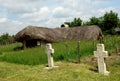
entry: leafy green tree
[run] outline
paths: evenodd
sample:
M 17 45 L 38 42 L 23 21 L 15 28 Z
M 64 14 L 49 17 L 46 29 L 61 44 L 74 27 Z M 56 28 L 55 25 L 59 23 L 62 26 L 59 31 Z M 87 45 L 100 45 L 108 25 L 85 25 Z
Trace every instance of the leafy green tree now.
M 71 22 L 66 22 L 64 23 L 69 25 L 69 27 L 74 27 L 83 25 L 87 26 L 85 25 L 98 25 L 102 30 L 104 32 L 108 34 L 115 34 L 115 30 L 113 30 L 117 27 L 120 27 L 120 20 L 117 13 L 116 13 L 112 11 L 108 12 L 107 12 L 102 16 L 98 18 L 96 17 L 92 17 L 88 20 L 90 21 L 84 22 L 82 25 L 82 20 L 79 18 L 73 18 L 75 19 Z
M 0 44 L 5 44 L 12 43 L 16 42 L 14 40 L 14 36 L 15 35 L 11 36 L 7 33 L 6 33 L 0 36 Z
M 99 18 L 93 17 L 91 18 L 90 19 L 90 24 L 93 25 L 99 25 L 100 21 Z
M 69 25 L 69 27 L 74 27 L 83 25 L 82 24 L 82 20 L 79 18 L 73 18 L 75 19 L 71 22 L 66 22 L 64 23 Z
M 100 23 L 100 19 L 95 17 L 91 17 L 93 18 L 89 18 L 91 19 L 83 24 L 84 25 L 98 25 L 99 27 Z
M 116 13 L 112 11 L 108 12 L 107 12 L 104 14 L 105 15 L 98 18 L 94 17 L 90 18 L 91 19 L 83 24 L 84 25 L 97 25 L 101 28 L 103 32 L 110 34 L 115 34 L 115 29 L 114 31 L 115 27 L 120 26 L 120 21 L 117 13 Z
M 108 13 L 107 11 L 103 17 L 103 31 L 105 31 L 105 32 L 110 34 L 114 34 L 114 28 L 118 26 L 119 20 L 118 14 L 112 11 L 111 11 Z
M 120 27 L 120 20 L 119 18 L 118 27 Z
M 7 32 L 6 34 L 1 35 L 0 39 L 0 43 L 5 44 L 10 40 L 8 40 L 9 36 Z

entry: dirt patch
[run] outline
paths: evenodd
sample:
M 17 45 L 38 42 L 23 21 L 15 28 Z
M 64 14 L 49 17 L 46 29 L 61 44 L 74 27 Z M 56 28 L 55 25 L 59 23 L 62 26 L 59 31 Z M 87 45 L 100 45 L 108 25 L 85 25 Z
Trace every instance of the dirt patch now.
M 114 63 L 119 62 L 120 62 L 120 55 L 118 54 L 113 53 L 113 55 L 112 53 L 109 57 L 108 55 L 108 58 L 105 58 L 105 63 L 106 61 L 107 66 L 112 66 Z M 85 58 L 81 59 L 81 62 L 92 66 L 97 67 L 97 58 L 96 58 L 93 56 L 89 56 L 87 57 L 83 57 Z

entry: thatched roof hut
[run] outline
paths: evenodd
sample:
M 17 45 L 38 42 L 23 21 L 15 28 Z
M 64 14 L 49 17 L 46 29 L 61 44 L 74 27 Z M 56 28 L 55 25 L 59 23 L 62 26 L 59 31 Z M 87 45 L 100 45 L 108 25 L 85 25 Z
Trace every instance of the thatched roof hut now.
M 33 26 L 29 26 L 17 33 L 15 37 L 15 40 L 19 42 L 22 42 L 24 47 L 29 47 L 36 46 L 39 40 L 41 45 L 41 42 L 47 43 L 48 42 L 57 42 L 67 40 L 95 40 L 99 39 L 100 35 L 101 37 L 102 35 L 101 29 L 97 26 L 93 25 L 94 26 L 86 26 L 80 27 L 64 28 L 49 28 L 41 27 Z

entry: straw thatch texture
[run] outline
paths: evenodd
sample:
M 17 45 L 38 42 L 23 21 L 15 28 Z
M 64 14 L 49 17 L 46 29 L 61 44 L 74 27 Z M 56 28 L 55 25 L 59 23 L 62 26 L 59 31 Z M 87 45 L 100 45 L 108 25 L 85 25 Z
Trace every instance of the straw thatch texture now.
M 57 42 L 67 40 L 97 40 L 99 37 L 100 36 L 102 35 L 101 29 L 97 26 L 93 25 L 93 26 L 80 27 L 66 28 L 49 28 L 39 27 L 33 26 L 29 26 L 24 29 L 16 34 L 15 39 L 17 41 L 23 42 L 21 41 L 25 40 L 38 39 L 43 40 L 49 42 Z

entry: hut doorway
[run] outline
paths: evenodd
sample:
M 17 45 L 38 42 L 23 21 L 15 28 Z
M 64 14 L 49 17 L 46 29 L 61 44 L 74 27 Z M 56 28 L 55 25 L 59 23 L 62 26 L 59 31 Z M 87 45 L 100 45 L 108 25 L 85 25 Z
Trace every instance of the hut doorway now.
M 25 47 L 29 48 L 37 46 L 41 46 L 41 40 L 31 39 L 33 40 L 26 40 L 24 44 L 25 44 Z
M 37 46 L 44 46 L 47 42 L 48 44 L 48 42 L 41 40 L 33 39 L 31 40 L 24 40 L 23 42 L 23 46 L 24 50 L 26 48 L 31 48 Z

